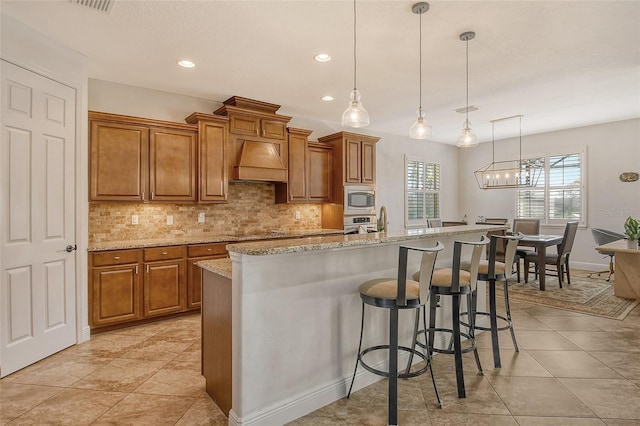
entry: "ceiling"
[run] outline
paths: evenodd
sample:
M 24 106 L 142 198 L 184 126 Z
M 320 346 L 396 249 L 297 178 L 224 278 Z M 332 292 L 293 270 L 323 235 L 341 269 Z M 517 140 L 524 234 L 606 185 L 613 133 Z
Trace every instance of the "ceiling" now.
M 110 15 L 68 0 L 1 0 L 1 11 L 89 57 L 89 77 L 219 101 L 237 95 L 282 105 L 279 113 L 320 120 L 338 126 L 353 86 L 353 3 L 349 1 L 272 1 L 116 0 Z M 469 42 L 469 103 L 479 108 L 468 116 L 481 141 L 492 140 L 491 120 L 521 114 L 523 135 L 640 117 L 640 1 L 430 1 L 430 9 L 423 17 L 423 107 L 434 130 L 433 141 L 455 145 L 465 118 L 453 110 L 465 106 L 465 43 L 458 38 L 463 31 L 476 31 L 476 38 Z M 411 12 L 412 0 L 358 1 L 357 86 L 372 120 L 367 131 L 407 135 L 419 103 L 419 17 Z M 176 66 L 177 59 L 188 58 L 198 65 L 190 70 Z M 334 58 L 328 63 L 317 63 L 312 57 L 324 51 Z M 495 125 L 495 139 L 514 136 L 501 127 L 502 122 Z M 333 95 L 333 102 L 321 101 L 323 95 Z

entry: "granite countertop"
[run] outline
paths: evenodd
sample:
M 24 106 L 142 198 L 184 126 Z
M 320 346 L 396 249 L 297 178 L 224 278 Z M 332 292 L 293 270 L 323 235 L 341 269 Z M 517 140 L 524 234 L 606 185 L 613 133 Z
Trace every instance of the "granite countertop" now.
M 185 237 L 161 239 L 150 239 L 130 240 L 103 242 L 90 244 L 88 248 L 88 252 L 94 252 L 123 249 L 131 249 L 153 247 L 198 244 L 230 242 L 237 243 L 241 243 L 247 241 L 270 240 L 292 238 L 300 238 L 309 236 L 328 235 L 336 234 L 343 235 L 343 230 L 329 229 L 319 229 L 317 230 L 297 231 L 283 232 L 275 231 L 271 233 L 255 234 L 227 235 L 218 235 L 194 237 Z
M 402 232 L 387 232 L 364 234 L 334 235 L 310 237 L 293 240 L 278 241 L 278 240 L 261 241 L 239 244 L 228 244 L 227 251 L 248 255 L 270 255 L 348 247 L 381 244 L 415 240 L 430 237 L 459 235 L 481 231 L 489 231 L 507 229 L 506 225 L 464 225 L 448 227 L 411 229 Z
M 197 262 L 196 265 L 204 269 L 212 272 L 227 278 L 231 279 L 232 275 L 232 263 L 230 258 L 223 258 L 225 259 L 220 259 L 203 261 Z

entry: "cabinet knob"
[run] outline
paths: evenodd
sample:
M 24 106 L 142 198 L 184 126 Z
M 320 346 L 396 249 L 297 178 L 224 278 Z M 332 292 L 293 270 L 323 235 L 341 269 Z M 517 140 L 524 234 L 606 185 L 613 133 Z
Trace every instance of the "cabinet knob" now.
M 118 256 L 114 256 L 114 260 L 118 260 L 121 258 Z
M 210 248 L 206 249 L 209 251 L 212 251 L 212 249 Z
M 162 255 L 166 255 L 169 253 L 165 252 L 162 252 Z

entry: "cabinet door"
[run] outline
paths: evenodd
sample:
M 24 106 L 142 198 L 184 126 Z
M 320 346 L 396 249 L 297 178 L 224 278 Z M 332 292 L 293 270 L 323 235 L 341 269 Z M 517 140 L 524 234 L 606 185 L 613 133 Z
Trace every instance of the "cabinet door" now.
M 281 121 L 276 120 L 262 119 L 261 122 L 261 132 L 260 136 L 265 138 L 274 139 L 285 140 L 287 135 L 286 130 L 286 123 Z
M 362 169 L 361 182 L 368 184 L 375 184 L 376 178 L 375 179 L 376 161 L 376 144 L 371 142 L 362 141 L 361 153 L 362 159 L 362 164 L 361 165 Z
M 204 202 L 226 202 L 228 194 L 228 180 L 226 162 L 227 126 L 222 124 L 202 122 L 199 127 L 200 159 L 199 192 L 199 201 Z
M 305 172 L 307 160 L 307 137 L 293 134 L 289 134 L 289 174 L 288 179 L 289 201 L 294 201 L 307 202 L 307 193 L 306 176 Z
M 185 267 L 185 260 L 179 261 L 151 263 L 145 264 L 144 285 L 144 316 L 147 317 L 161 315 L 181 311 L 186 308 L 186 290 Z
M 112 123 L 93 120 L 91 124 L 90 131 L 90 201 L 143 201 L 146 188 L 147 164 L 147 158 L 149 135 L 148 128 L 134 125 Z
M 346 138 L 344 145 L 344 157 L 345 164 L 344 179 L 345 183 L 361 183 L 361 172 L 362 168 L 361 164 L 361 149 L 362 145 L 360 140 L 350 138 Z
M 201 261 L 226 258 L 226 255 L 218 255 L 214 256 L 191 259 L 188 260 L 187 299 L 187 309 L 196 309 L 201 307 L 201 294 L 202 289 L 201 286 L 202 268 L 201 268 L 195 264 Z
M 149 163 L 150 187 L 150 201 L 196 201 L 196 133 L 187 131 L 162 129 L 152 129 L 150 133 Z
M 310 145 L 308 149 L 308 200 L 314 202 L 331 202 L 332 173 L 332 162 L 333 150 L 329 147 L 318 147 Z
M 141 318 L 140 299 L 140 276 L 137 263 L 136 265 L 124 265 L 100 268 L 94 268 L 91 278 L 91 310 L 90 317 L 92 326 L 99 326 L 134 320 Z
M 259 118 L 255 117 L 239 115 L 230 115 L 230 127 L 229 131 L 234 134 L 243 135 L 260 136 L 260 122 Z

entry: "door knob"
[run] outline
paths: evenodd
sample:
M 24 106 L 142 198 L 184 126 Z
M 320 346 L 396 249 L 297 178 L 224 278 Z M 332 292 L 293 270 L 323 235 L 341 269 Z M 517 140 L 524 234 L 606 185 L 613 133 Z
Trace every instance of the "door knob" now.
M 67 245 L 65 249 L 66 252 L 71 252 L 75 250 L 77 250 L 77 245 L 73 244 L 75 245 Z

